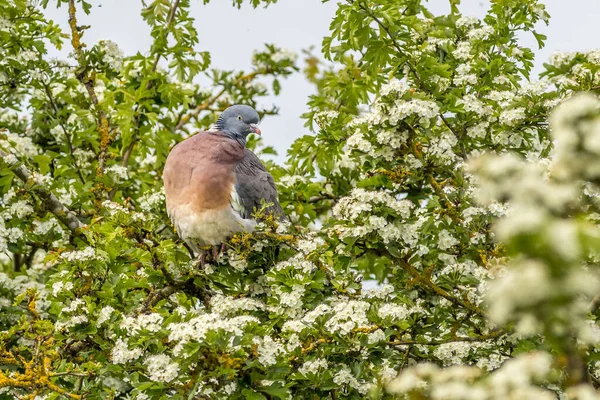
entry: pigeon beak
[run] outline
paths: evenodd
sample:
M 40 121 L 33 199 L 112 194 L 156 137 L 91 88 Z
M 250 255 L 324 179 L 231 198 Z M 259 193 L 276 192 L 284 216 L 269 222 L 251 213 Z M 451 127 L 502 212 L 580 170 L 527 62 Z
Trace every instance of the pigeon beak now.
M 250 126 L 253 132 L 260 136 L 261 135 L 261 131 L 256 124 L 251 124 L 248 126 Z

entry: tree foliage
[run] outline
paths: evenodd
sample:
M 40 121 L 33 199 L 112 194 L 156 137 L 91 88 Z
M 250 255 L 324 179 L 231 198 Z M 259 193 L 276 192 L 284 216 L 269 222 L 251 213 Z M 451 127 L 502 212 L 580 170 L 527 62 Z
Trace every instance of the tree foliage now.
M 518 43 L 519 32 L 530 32 L 542 47 L 545 37 L 535 29 L 550 18 L 537 0 L 494 0 L 483 20 L 463 15 L 456 0 L 447 15 L 433 15 L 421 0 L 349 0 L 339 3 L 319 58 L 307 52 L 305 75 L 317 88 L 303 113 L 311 133 L 294 141 L 284 166 L 266 163 L 275 177 L 289 223 L 277 223 L 257 210 L 258 230 L 231 238 L 224 254 L 203 269 L 188 254 L 166 217 L 160 172 L 171 146 L 213 123 L 218 112 L 234 102 L 254 105 L 264 95 L 280 93 L 281 79 L 299 70 L 295 54 L 271 44 L 254 53 L 249 72 L 211 69 L 209 53 L 200 51 L 188 0 L 144 0 L 141 13 L 154 40 L 147 54 L 124 55 L 114 42 L 88 43 L 77 16 L 94 11 L 85 0 L 30 1 L 9 0 L 0 5 L 0 254 L 0 396 L 31 398 L 198 398 L 392 398 L 473 399 L 597 397 L 600 330 L 596 322 L 600 289 L 598 278 L 600 150 L 600 52 L 555 54 L 538 80 L 531 76 L 534 52 Z M 43 16 L 42 7 L 60 5 L 71 29 L 66 33 Z M 72 46 L 69 60 L 50 60 L 48 47 Z M 260 154 L 273 151 L 253 140 L 248 144 Z M 194 80 L 202 73 L 212 84 L 200 87 Z M 376 289 L 363 289 L 364 279 L 378 281 Z M 276 114 L 278 109 L 260 109 L 261 116 Z M 275 2 L 252 0 L 254 8 Z

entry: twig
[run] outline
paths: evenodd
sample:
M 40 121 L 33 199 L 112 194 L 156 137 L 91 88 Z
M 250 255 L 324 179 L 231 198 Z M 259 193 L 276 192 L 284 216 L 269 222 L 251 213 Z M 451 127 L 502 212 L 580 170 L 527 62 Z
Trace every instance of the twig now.
M 161 289 L 150 294 L 146 300 L 141 305 L 136 308 L 136 314 L 143 314 L 147 312 L 155 305 L 162 300 L 168 297 L 180 289 L 175 285 L 170 285 L 164 287 Z
M 109 133 L 109 126 L 107 116 L 105 112 L 101 107 L 94 87 L 94 79 L 95 75 L 93 70 L 91 74 L 86 73 L 87 68 L 82 57 L 82 47 L 80 29 L 77 25 L 76 15 L 75 0 L 69 0 L 69 23 L 71 30 L 71 41 L 79 65 L 80 71 L 76 73 L 76 76 L 86 89 L 98 116 L 97 128 L 100 138 L 100 151 L 98 157 L 98 167 L 96 170 L 96 177 L 99 178 L 104 174 L 104 170 L 108 155 L 108 150 L 111 140 Z
M 138 314 L 142 314 L 147 312 L 160 301 L 168 297 L 178 291 L 182 291 L 201 300 L 206 308 L 210 308 L 210 302 L 212 297 L 209 290 L 199 287 L 194 284 L 194 279 L 191 278 L 183 282 L 177 282 L 164 287 L 158 291 L 152 292 L 142 304 L 136 308 L 135 313 Z
M 49 373 L 50 378 L 51 377 L 62 376 L 69 376 L 88 377 L 94 375 L 94 373 L 90 372 L 86 373 L 70 372 L 60 372 L 56 373 Z
M 70 230 L 76 234 L 81 234 L 80 229 L 86 226 L 77 217 L 76 215 L 60 202 L 56 196 L 48 189 L 38 184 L 35 184 L 32 190 L 43 200 L 44 200 L 50 211 L 60 221 Z M 11 157 L 5 152 L 0 150 L 0 155 L 4 161 L 20 180 L 26 183 L 34 182 L 33 174 L 23 165 L 19 163 L 16 157 Z
M 448 343 L 457 342 L 473 342 L 484 341 L 497 338 L 507 333 L 503 330 L 496 330 L 498 331 L 493 331 L 488 334 L 478 336 L 474 337 L 456 337 L 445 340 L 420 341 L 412 340 L 403 340 L 391 341 L 387 343 L 390 345 L 398 346 L 401 345 L 420 345 L 435 346 Z
M 590 313 L 595 314 L 600 307 L 600 294 L 599 294 L 595 296 L 592 301 L 588 307 Z
M 337 197 L 334 196 L 326 193 L 323 193 L 320 195 L 311 196 L 307 201 L 308 204 L 316 203 L 320 201 L 327 200 L 337 200 Z
M 168 30 L 174 19 L 180 0 L 175 0 L 170 10 L 166 23 L 166 29 Z M 152 71 L 153 72 L 156 70 L 161 54 L 157 53 L 153 64 Z M 151 82 L 147 82 L 149 83 L 147 84 L 151 86 Z
M 445 298 L 451 302 L 461 306 L 476 314 L 487 318 L 487 313 L 472 303 L 454 296 L 449 293 L 434 283 L 428 278 L 421 275 L 410 263 L 403 259 L 399 259 L 400 264 L 404 270 L 408 272 L 418 283 L 430 289 L 438 295 Z

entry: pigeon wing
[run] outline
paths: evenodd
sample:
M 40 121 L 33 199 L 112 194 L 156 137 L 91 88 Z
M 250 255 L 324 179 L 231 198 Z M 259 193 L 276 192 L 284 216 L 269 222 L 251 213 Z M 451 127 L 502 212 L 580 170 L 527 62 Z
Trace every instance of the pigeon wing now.
M 274 180 L 260 160 L 252 151 L 245 149 L 244 157 L 241 162 L 234 167 L 234 172 L 236 176 L 235 192 L 235 196 L 232 196 L 232 202 L 240 214 L 245 219 L 253 218 L 251 214 L 263 206 L 263 202 L 269 204 L 266 211 L 278 219 L 285 219 L 284 214 L 278 199 L 277 189 Z

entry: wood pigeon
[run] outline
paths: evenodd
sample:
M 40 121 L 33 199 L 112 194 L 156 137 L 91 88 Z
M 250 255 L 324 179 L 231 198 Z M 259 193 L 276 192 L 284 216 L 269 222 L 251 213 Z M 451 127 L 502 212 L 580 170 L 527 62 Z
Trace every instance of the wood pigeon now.
M 217 245 L 221 244 L 235 233 L 242 231 L 252 232 L 256 224 L 251 214 L 265 203 L 271 203 L 267 211 L 280 220 L 285 217 L 278 201 L 277 190 L 273 179 L 259 159 L 254 153 L 245 147 L 247 135 L 251 133 L 262 134 L 257 125 L 260 116 L 251 106 L 235 105 L 226 109 L 219 117 L 214 128 L 208 131 L 199 133 L 177 144 L 168 155 L 163 173 L 167 212 L 176 228 L 178 234 L 195 254 L 200 255 L 200 261 L 203 266 L 206 254 L 201 248 L 213 245 L 213 260 L 217 257 L 219 251 Z

